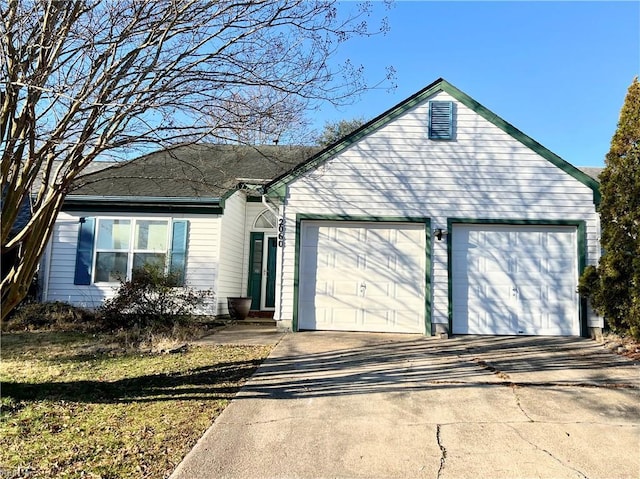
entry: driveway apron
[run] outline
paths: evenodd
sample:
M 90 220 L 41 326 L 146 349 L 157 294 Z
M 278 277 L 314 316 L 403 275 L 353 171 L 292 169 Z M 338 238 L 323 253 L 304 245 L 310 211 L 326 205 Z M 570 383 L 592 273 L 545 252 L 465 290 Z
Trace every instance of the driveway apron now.
M 413 335 L 319 332 L 287 334 L 175 471 L 172 478 L 480 478 L 636 478 L 640 477 L 640 365 L 607 351 L 593 341 L 578 338 L 490 337 L 463 336 L 445 340 Z

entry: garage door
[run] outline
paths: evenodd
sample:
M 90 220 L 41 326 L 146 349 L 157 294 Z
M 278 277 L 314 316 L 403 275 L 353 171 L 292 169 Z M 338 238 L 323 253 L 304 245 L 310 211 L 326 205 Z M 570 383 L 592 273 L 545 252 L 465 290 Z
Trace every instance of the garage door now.
M 453 332 L 461 334 L 546 335 L 580 335 L 578 296 L 576 292 L 578 277 L 577 228 L 569 226 L 547 226 L 471 225 L 461 224 L 453 226 L 452 239 L 452 306 Z
M 425 224 L 346 222 L 320 222 L 304 221 L 301 227 L 299 275 L 298 329 L 418 333 L 425 333 Z

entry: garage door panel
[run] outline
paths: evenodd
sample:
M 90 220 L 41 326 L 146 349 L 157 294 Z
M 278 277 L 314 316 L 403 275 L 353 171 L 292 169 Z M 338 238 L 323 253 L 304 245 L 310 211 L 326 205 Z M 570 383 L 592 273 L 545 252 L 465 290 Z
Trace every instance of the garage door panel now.
M 358 312 L 347 307 L 342 308 L 338 307 L 325 308 L 319 307 L 317 310 L 317 316 L 316 329 L 333 329 L 336 324 L 341 325 L 341 324 L 350 325 L 351 329 L 356 329 L 359 322 L 358 317 Z
M 365 331 L 424 332 L 425 258 L 425 236 L 424 225 L 417 224 L 346 222 L 303 222 L 301 237 L 316 250 L 307 252 L 303 242 L 299 267 L 300 276 L 298 318 L 299 329 L 323 329 Z M 303 288 L 303 281 L 314 286 Z M 302 311 L 303 306 L 314 311 Z M 317 235 L 316 243 L 311 237 Z
M 452 263 L 453 332 L 476 334 L 579 334 L 577 283 L 577 228 L 561 226 L 479 225 L 454 225 L 452 236 Z
M 351 298 L 359 296 L 359 289 L 357 284 L 353 281 L 339 280 L 341 281 L 333 281 L 327 284 L 330 286 L 326 289 L 325 295 L 333 297 L 346 298 Z
M 509 335 L 514 334 L 514 329 L 516 329 L 518 324 L 517 318 L 512 314 L 503 314 L 503 312 L 495 312 L 482 308 L 475 308 L 471 307 L 469 311 L 469 317 L 468 326 L 476 325 L 478 327 L 495 331 L 493 334 L 500 334 Z
M 408 304 L 409 300 L 413 302 L 411 304 L 419 303 L 424 304 L 423 299 L 420 294 L 421 293 L 420 289 L 421 281 L 417 281 L 413 284 L 396 284 L 394 287 L 394 294 L 395 298 L 403 304 Z

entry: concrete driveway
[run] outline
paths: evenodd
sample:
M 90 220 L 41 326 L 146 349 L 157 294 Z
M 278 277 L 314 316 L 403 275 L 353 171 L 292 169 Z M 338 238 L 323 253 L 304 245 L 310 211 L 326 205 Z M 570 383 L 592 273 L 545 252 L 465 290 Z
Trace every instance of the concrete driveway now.
M 265 362 L 176 470 L 172 478 L 548 478 L 640 478 L 640 365 L 609 352 L 591 340 L 571 338 L 489 337 L 464 336 L 443 340 L 410 335 L 312 332 L 286 335 Z

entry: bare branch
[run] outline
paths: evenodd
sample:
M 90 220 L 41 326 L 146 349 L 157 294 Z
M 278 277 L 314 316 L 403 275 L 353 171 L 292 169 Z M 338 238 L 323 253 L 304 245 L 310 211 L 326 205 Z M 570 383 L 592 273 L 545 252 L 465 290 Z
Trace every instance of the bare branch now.
M 249 143 L 278 141 L 286 136 L 286 132 L 305 124 L 305 112 L 322 102 L 346 104 L 365 88 L 360 68 L 347 65 L 341 70 L 333 70 L 329 61 L 350 37 L 372 35 L 365 22 L 370 7 L 354 8 L 352 15 L 341 16 L 333 0 L 5 0 L 0 6 L 0 84 L 0 124 L 2 195 L 1 239 L 3 252 L 20 247 L 19 263 L 3 279 L 2 314 L 10 310 L 42 253 L 54 221 L 64 198 L 78 175 L 96 158 L 135 147 L 172 144 L 203 139 Z M 39 185 L 34 199 L 32 220 L 26 225 L 17 224 L 18 213 L 30 196 L 35 185 Z

